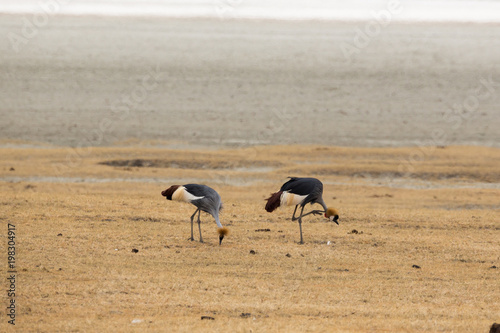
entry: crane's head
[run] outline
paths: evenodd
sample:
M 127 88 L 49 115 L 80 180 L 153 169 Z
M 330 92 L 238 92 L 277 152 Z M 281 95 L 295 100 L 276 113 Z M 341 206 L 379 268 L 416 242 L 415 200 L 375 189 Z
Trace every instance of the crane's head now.
M 339 224 L 338 222 L 339 216 L 337 210 L 333 208 L 328 208 L 325 213 L 325 217 L 329 219 L 337 224 Z
M 227 228 L 223 227 L 218 229 L 219 237 L 219 245 L 221 245 L 222 241 L 224 239 L 224 235 L 225 237 L 229 232 L 229 230 Z

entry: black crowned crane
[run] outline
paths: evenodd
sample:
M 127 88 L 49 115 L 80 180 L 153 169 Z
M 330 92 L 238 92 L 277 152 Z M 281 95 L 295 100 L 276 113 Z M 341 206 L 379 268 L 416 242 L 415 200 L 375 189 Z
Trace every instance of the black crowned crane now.
M 300 231 L 300 244 L 303 244 L 302 227 L 301 225 L 303 217 L 311 214 L 318 215 L 323 215 L 338 225 L 339 214 L 334 208 L 327 208 L 327 207 L 322 197 L 323 191 L 323 184 L 318 179 L 312 178 L 308 178 L 288 177 L 291 179 L 283 184 L 280 191 L 272 194 L 267 200 L 266 211 L 271 212 L 281 206 L 290 206 L 295 205 L 295 207 L 292 218 L 292 222 L 298 220 Z M 307 213 L 304 213 L 304 208 L 307 203 L 313 204 L 317 203 L 323 207 L 323 210 L 313 210 Z M 299 205 L 301 208 L 300 215 L 295 218 L 295 214 Z
M 171 200 L 191 203 L 198 208 L 191 217 L 191 236 L 190 240 L 194 241 L 193 232 L 193 221 L 196 214 L 198 213 L 197 224 L 198 222 L 200 237 L 200 242 L 203 242 L 201 231 L 201 222 L 200 218 L 201 210 L 213 216 L 218 227 L 219 239 L 219 245 L 221 244 L 224 237 L 228 232 L 227 228 L 223 227 L 219 219 L 219 212 L 222 208 L 222 203 L 219 194 L 214 190 L 206 185 L 192 184 L 187 184 L 185 185 L 174 185 L 161 192 L 162 196 L 165 196 L 167 200 Z

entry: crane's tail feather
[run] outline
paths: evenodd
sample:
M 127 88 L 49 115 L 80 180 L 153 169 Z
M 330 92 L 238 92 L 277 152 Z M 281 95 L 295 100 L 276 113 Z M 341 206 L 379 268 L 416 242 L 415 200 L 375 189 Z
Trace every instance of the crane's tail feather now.
M 180 186 L 181 185 L 172 185 L 167 189 L 161 192 L 161 195 L 166 197 L 168 200 L 172 200 L 172 197 L 173 195 Z
M 266 198 L 267 202 L 265 208 L 267 212 L 271 212 L 278 208 L 280 206 L 281 202 L 281 196 L 283 192 L 281 191 L 279 191 L 275 193 L 272 193 L 270 197 L 267 200 Z

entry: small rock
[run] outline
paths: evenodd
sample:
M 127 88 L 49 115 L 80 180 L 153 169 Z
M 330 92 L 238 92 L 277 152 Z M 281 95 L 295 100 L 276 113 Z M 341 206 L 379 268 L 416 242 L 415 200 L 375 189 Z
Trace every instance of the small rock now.
M 201 320 L 215 320 L 215 318 L 214 317 L 206 316 L 201 316 Z
M 417 265 L 412 265 L 412 268 L 420 269 L 421 267 Z
M 241 313 L 240 317 L 244 318 L 248 318 L 251 317 L 251 313 Z
M 491 327 L 490 326 L 490 330 L 489 333 L 500 333 L 500 324 L 496 323 L 493 323 Z
M 354 229 L 349 233 L 352 234 L 358 234 L 358 231 L 355 229 Z
M 288 253 L 287 252 L 286 257 L 290 257 L 289 258 L 292 256 Z
M 133 254 L 134 253 L 138 253 L 139 251 L 140 250 L 133 248 L 135 249 L 132 249 Z
M 269 232 L 272 230 L 268 229 L 256 229 L 255 232 Z
M 256 253 L 256 251 L 252 250 L 250 250 L 250 254 L 251 254 L 255 255 Z
M 139 319 L 134 319 L 130 322 L 133 324 L 135 324 L 143 322 L 145 320 Z
M 11 171 L 15 171 L 14 167 L 12 167 L 8 170 Z
M 60 233 L 56 236 L 63 236 L 62 233 Z
M 494 265 L 488 268 L 492 269 L 497 269 L 498 267 Z M 499 325 L 500 325 L 500 324 L 499 323 Z

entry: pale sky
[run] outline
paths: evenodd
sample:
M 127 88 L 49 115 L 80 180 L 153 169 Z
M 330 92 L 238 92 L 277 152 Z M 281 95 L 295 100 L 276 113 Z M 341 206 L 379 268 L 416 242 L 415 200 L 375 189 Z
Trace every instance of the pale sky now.
M 486 22 L 500 22 L 500 1 L 486 0 L 356 0 L 349 1 L 339 0 L 181 0 L 70 0 L 0 0 L 0 13 L 19 13 L 26 14 L 45 11 L 51 14 L 90 15 L 143 16 L 191 17 L 248 18 L 285 19 L 291 20 L 302 19 L 350 20 L 370 20 L 386 11 L 391 11 L 391 21 Z

